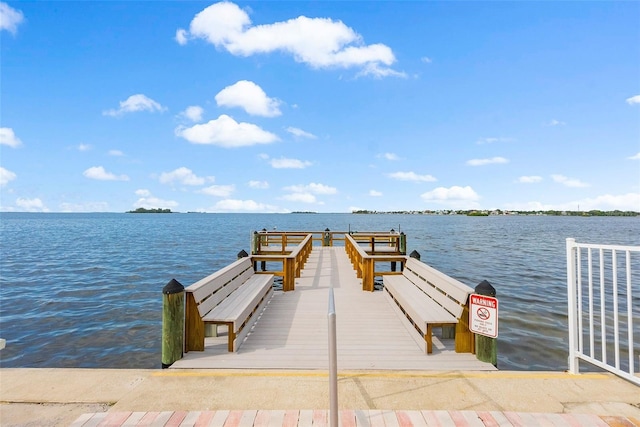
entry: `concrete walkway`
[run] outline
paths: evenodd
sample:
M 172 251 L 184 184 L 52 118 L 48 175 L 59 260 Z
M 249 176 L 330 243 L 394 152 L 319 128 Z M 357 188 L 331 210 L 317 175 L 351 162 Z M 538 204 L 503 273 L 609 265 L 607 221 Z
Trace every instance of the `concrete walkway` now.
M 226 416 L 224 423 L 240 419 L 237 425 L 258 425 L 268 416 L 270 425 L 307 425 L 309 414 L 324 413 L 329 406 L 328 375 L 325 371 L 262 370 L 189 370 L 51 369 L 0 369 L 0 426 L 67 426 L 84 419 L 87 426 L 110 420 L 106 425 L 136 425 L 153 418 L 157 425 L 188 425 L 193 418 Z M 340 371 L 339 376 L 339 406 L 348 420 L 353 409 L 354 417 L 369 418 L 370 425 L 380 425 L 379 417 L 394 419 L 402 426 L 407 417 L 414 420 L 422 418 L 431 425 L 427 417 L 450 417 L 456 426 L 471 425 L 469 419 L 491 426 L 482 415 L 489 412 L 499 425 L 549 425 L 640 426 L 640 388 L 613 375 L 596 373 L 575 375 L 558 372 L 524 372 L 502 371 L 475 372 L 375 371 Z M 297 413 L 297 423 L 287 424 L 292 416 L 286 411 Z M 548 414 L 570 414 L 576 418 Z

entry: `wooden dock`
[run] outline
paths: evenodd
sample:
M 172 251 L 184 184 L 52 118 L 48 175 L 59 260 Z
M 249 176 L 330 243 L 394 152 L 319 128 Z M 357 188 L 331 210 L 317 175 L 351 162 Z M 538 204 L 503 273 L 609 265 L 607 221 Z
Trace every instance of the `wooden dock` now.
M 191 351 L 173 364 L 171 368 L 219 369 L 328 369 L 328 309 L 329 289 L 334 288 L 337 324 L 338 369 L 343 370 L 411 370 L 452 371 L 495 370 L 493 365 L 478 361 L 474 354 L 454 352 L 454 339 L 443 340 L 434 335 L 434 352 L 429 355 L 425 354 L 424 341 L 381 291 L 363 292 L 362 279 L 358 279 L 343 246 L 320 247 L 314 246 L 302 272 L 295 280 L 295 290 L 290 292 L 276 292 L 258 319 L 239 351 L 233 353 L 227 352 L 227 337 L 223 327 L 219 328 L 222 335 L 205 339 L 205 352 Z

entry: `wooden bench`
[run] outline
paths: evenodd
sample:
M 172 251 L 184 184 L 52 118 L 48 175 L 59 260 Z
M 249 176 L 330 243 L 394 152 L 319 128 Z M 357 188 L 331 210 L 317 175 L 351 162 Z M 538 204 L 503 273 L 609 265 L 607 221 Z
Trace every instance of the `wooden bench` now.
M 426 343 L 426 353 L 431 354 L 433 349 L 432 338 L 432 328 L 437 327 L 455 326 L 455 352 L 473 352 L 473 334 L 469 331 L 468 322 L 468 298 L 474 289 L 413 258 L 407 258 L 402 275 L 383 275 L 384 292 L 388 295 L 416 329 L 421 333 Z
M 185 353 L 192 350 L 204 351 L 205 329 L 205 324 L 226 325 L 228 332 L 228 352 L 237 351 L 262 309 L 267 303 L 273 294 L 274 274 L 255 274 L 251 257 L 245 257 L 200 280 L 186 288 L 185 327 Z

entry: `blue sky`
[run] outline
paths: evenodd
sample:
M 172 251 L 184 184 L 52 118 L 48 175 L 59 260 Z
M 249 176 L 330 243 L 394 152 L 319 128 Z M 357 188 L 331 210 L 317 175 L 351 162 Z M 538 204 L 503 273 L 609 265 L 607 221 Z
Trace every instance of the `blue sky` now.
M 1 211 L 122 212 L 140 207 L 213 212 L 349 212 L 354 209 L 391 210 L 487 209 L 640 210 L 640 2 L 174 2 L 170 1 L 120 2 L 17 2 L 1 3 L 0 206 Z

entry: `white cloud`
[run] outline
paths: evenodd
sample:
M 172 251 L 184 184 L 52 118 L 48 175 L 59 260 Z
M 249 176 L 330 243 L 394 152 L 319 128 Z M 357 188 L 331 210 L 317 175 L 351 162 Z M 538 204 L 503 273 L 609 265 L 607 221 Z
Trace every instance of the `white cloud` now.
M 509 162 L 509 160 L 505 158 L 501 157 L 492 157 L 494 158 L 480 159 L 473 159 L 466 162 L 467 165 L 474 166 L 480 166 L 492 164 L 504 164 Z
M 6 145 L 10 147 L 15 148 L 22 144 L 21 140 L 16 136 L 12 128 L 4 127 L 0 127 L 0 145 Z
M 151 192 L 147 189 L 139 189 L 134 192 L 140 198 L 133 204 L 134 208 L 157 209 L 169 209 L 177 207 L 179 205 L 178 202 L 170 200 L 164 200 L 153 196 Z
M 208 182 L 212 182 L 216 179 L 213 176 L 199 177 L 196 175 L 189 169 L 185 167 L 181 167 L 169 172 L 163 172 L 159 178 L 159 182 L 165 184 L 171 184 L 177 182 L 183 185 L 188 185 L 193 186 L 202 185 Z
M 547 123 L 547 126 L 561 126 L 566 125 L 566 122 L 560 121 L 556 119 L 552 119 L 551 121 Z
M 390 178 L 402 181 L 425 182 L 433 182 L 438 180 L 431 175 L 419 175 L 412 171 L 409 172 L 401 172 L 389 173 L 388 175 Z
M 283 190 L 292 192 L 281 197 L 283 200 L 313 204 L 317 203 L 319 204 L 323 204 L 323 202 L 318 202 L 316 196 L 317 195 L 332 195 L 338 193 L 337 188 L 317 183 L 311 183 L 307 185 L 296 185 L 285 187 Z
M 189 106 L 182 112 L 178 116 L 186 119 L 194 123 L 201 122 L 203 117 L 204 109 L 199 106 Z
M 97 202 L 75 203 L 65 203 L 60 203 L 59 207 L 61 212 L 106 212 L 109 210 L 109 206 L 107 202 Z
M 256 189 L 268 189 L 269 187 L 269 183 L 266 181 L 262 181 L 252 180 L 248 182 L 248 186 L 251 188 Z
M 252 200 L 247 200 L 225 199 L 217 202 L 213 208 L 213 211 L 238 212 L 247 212 L 245 211 L 254 212 L 271 213 L 280 212 L 287 212 L 275 206 L 256 202 Z
M 308 65 L 313 68 L 346 68 L 357 67 L 363 69 L 362 73 L 378 76 L 403 74 L 387 68 L 397 60 L 389 46 L 381 44 L 365 45 L 360 35 L 340 21 L 335 21 L 329 18 L 310 18 L 303 16 L 277 23 L 253 26 L 247 13 L 235 4 L 227 1 L 213 4 L 198 13 L 190 23 L 189 31 L 177 30 L 176 39 L 181 45 L 190 38 L 202 38 L 219 48 L 225 49 L 233 55 L 246 57 L 251 55 L 281 52 L 292 55 L 295 60 Z
M 384 153 L 377 156 L 379 158 L 383 158 L 387 160 L 393 161 L 397 161 L 401 159 L 394 153 L 386 152 L 388 153 Z
M 421 60 L 423 62 L 429 64 L 433 62 L 431 58 L 424 56 L 426 57 L 422 57 Z
M 540 182 L 544 179 L 543 178 L 539 176 L 521 176 L 515 181 L 518 183 L 536 183 Z
M 89 144 L 82 144 L 82 143 L 78 145 L 77 149 L 82 152 L 91 150 L 92 146 Z
M 289 133 L 297 137 L 304 138 L 313 139 L 318 138 L 314 135 L 301 129 L 293 127 L 289 127 L 285 130 Z
M 213 185 L 202 189 L 198 192 L 204 194 L 211 196 L 220 197 L 227 197 L 231 195 L 235 190 L 235 185 Z
M 577 179 L 571 178 L 569 178 L 565 176 L 557 174 L 551 176 L 554 181 L 558 183 L 562 184 L 568 187 L 576 188 L 580 188 L 589 187 L 590 185 L 586 183 L 584 183 Z
M 483 138 L 479 138 L 476 142 L 476 143 L 481 145 L 484 144 L 488 144 L 504 142 L 506 143 L 509 142 L 514 142 L 515 140 L 514 138 L 504 137 L 487 137 Z
M 640 160 L 640 152 L 638 152 L 638 153 L 632 156 L 628 157 L 629 160 Z
M 17 207 L 24 211 L 31 212 L 48 212 L 49 210 L 39 198 L 28 199 L 24 198 L 18 198 L 15 203 Z
M 372 76 L 376 78 L 380 78 L 392 76 L 395 77 L 406 78 L 407 74 L 403 72 L 399 72 L 387 67 L 382 67 L 376 63 L 371 63 L 365 65 L 363 69 L 357 74 L 357 77 L 368 76 Z
M 294 202 L 299 202 L 313 204 L 317 202 L 316 198 L 313 194 L 309 193 L 293 193 L 282 196 L 281 199 Z
M 271 159 L 270 163 L 273 168 L 280 169 L 303 169 L 312 165 L 312 163 L 308 161 L 304 161 L 296 159 L 281 158 L 279 159 Z
M 100 180 L 107 181 L 128 181 L 129 177 L 126 175 L 116 175 L 112 173 L 108 172 L 102 166 L 93 167 L 89 168 L 83 172 L 84 176 L 90 179 Z
M 228 86 L 219 92 L 215 97 L 218 106 L 222 106 L 231 108 L 235 107 L 239 107 L 245 110 L 248 114 L 253 115 L 267 117 L 276 117 L 282 114 L 279 109 L 280 101 L 276 99 L 268 97 L 262 88 L 253 82 L 245 80 L 241 80 L 230 86 Z
M 228 148 L 272 143 L 279 140 L 276 135 L 262 129 L 258 126 L 253 124 L 242 122 L 238 123 L 232 118 L 226 115 L 221 115 L 218 119 L 209 121 L 208 123 L 198 124 L 191 127 L 186 127 L 182 126 L 175 129 L 175 134 L 183 138 L 192 143 L 199 144 L 208 144 Z
M 586 199 L 580 200 L 579 203 L 581 210 L 596 210 L 594 209 L 605 210 L 640 211 L 640 193 L 626 193 L 628 194 L 616 195 L 610 195 L 608 194 Z
M 24 18 L 23 13 L 19 10 L 14 9 L 4 2 L 0 2 L 0 31 L 4 30 L 8 31 L 14 35 L 16 34 L 18 25 L 23 22 Z
M 599 210 L 607 211 L 611 210 L 632 211 L 640 212 L 640 193 L 628 193 L 620 195 L 613 195 L 607 194 L 590 198 L 581 199 L 559 204 L 552 204 L 535 201 L 523 203 L 513 203 L 505 205 L 505 209 L 512 210 L 543 211 L 549 210 L 570 211 L 576 211 L 578 208 L 582 211 Z
M 458 186 L 453 186 L 449 188 L 440 187 L 428 192 L 422 194 L 421 198 L 426 201 L 434 202 L 452 207 L 453 208 L 473 208 L 477 207 L 477 202 L 480 198 L 478 194 L 469 186 L 462 187 Z
M 337 193 L 337 189 L 323 184 L 315 183 L 311 183 L 307 185 L 297 185 L 285 187 L 284 190 L 293 192 L 302 193 L 311 193 L 321 195 L 331 195 Z
M 142 94 L 136 94 L 131 96 L 127 100 L 119 102 L 119 108 L 103 111 L 103 115 L 111 116 L 115 117 L 120 116 L 126 113 L 145 111 L 152 112 L 161 112 L 167 110 L 162 105 L 150 98 Z
M 368 194 L 373 197 L 380 197 L 384 194 L 382 192 L 374 190 L 370 190 Z
M 4 186 L 17 178 L 17 175 L 13 172 L 0 166 L 0 186 Z
M 640 95 L 636 95 L 626 99 L 626 101 L 629 105 L 640 104 Z
M 109 150 L 108 153 L 109 156 L 119 157 L 124 156 L 124 153 L 122 151 L 113 149 L 114 150 Z
M 188 33 L 186 30 L 182 29 L 178 29 L 176 32 L 175 40 L 181 45 L 185 45 L 188 41 Z

